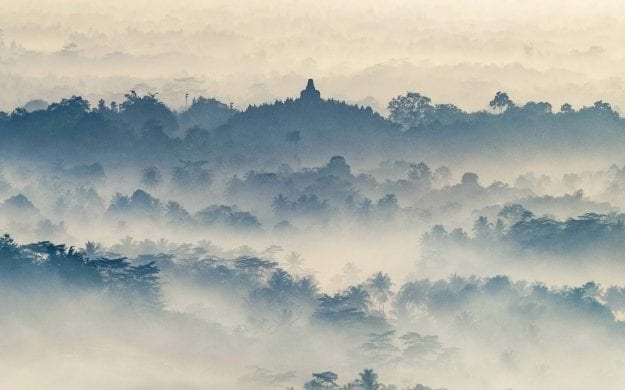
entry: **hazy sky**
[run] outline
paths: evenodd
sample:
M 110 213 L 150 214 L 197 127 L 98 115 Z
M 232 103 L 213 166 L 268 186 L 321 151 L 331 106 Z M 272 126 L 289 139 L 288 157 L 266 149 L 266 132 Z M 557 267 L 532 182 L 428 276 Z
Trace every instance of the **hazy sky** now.
M 94 102 L 100 97 L 119 101 L 128 89 L 157 92 L 172 107 L 182 107 L 185 94 L 213 96 L 239 106 L 297 95 L 308 77 L 314 77 L 323 96 L 370 104 L 383 111 L 389 99 L 408 90 L 424 93 L 437 102 L 451 102 L 468 109 L 483 109 L 497 90 L 506 90 L 515 101 L 548 100 L 557 107 L 566 100 L 577 107 L 603 98 L 617 107 L 625 107 L 625 1 L 537 1 L 533 0 L 419 1 L 224 1 L 116 0 L 108 1 L 60 0 L 19 1 L 1 0 L 0 25 L 2 36 L 0 47 L 0 109 L 9 110 L 37 96 L 49 101 L 73 94 L 82 94 Z

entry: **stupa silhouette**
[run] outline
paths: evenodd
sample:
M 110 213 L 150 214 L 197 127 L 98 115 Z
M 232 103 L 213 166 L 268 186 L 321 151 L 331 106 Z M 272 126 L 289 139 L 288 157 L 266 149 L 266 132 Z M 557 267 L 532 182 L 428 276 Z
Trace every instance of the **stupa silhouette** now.
M 300 99 L 302 100 L 309 101 L 313 101 L 320 100 L 320 92 L 315 88 L 313 79 L 308 79 L 308 81 L 305 89 L 301 91 L 300 95 Z

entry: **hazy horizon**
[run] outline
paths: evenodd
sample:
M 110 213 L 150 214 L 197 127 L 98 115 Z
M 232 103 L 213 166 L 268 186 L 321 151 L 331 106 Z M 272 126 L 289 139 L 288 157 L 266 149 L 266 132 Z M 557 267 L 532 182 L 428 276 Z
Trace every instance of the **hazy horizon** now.
M 509 0 L 288 1 L 0 0 L 0 312 L 0 389 L 416 390 L 621 389 L 625 380 L 625 72 L 625 2 Z
M 374 2 L 270 2 L 250 1 L 236 4 L 220 1 L 161 2 L 157 6 L 148 1 L 133 2 L 113 1 L 100 4 L 88 1 L 30 1 L 6 3 L 0 17 L 0 87 L 11 92 L 0 97 L 0 109 L 10 111 L 36 97 L 52 102 L 71 95 L 83 95 L 94 103 L 101 97 L 120 102 L 127 91 L 155 92 L 172 108 L 184 108 L 185 94 L 211 96 L 239 107 L 295 96 L 311 76 L 324 96 L 370 106 L 385 114 L 388 100 L 409 90 L 420 92 L 439 102 L 452 103 L 466 110 L 484 110 L 496 91 L 505 89 L 516 102 L 547 100 L 556 108 L 566 101 L 577 107 L 599 100 L 610 101 L 616 110 L 625 105 L 625 60 L 621 46 L 625 33 L 625 6 L 614 0 L 591 5 L 585 2 L 489 1 L 472 2 L 471 6 L 450 1 L 397 2 L 381 5 Z

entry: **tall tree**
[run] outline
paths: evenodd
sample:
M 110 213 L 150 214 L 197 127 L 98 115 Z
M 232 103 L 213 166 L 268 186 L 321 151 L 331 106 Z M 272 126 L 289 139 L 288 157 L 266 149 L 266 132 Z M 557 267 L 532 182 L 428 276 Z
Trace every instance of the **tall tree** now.
M 416 92 L 409 92 L 404 96 L 399 96 L 391 100 L 388 105 L 388 109 L 390 113 L 389 119 L 405 127 L 418 126 L 426 122 L 435 110 L 431 103 L 431 99 Z
M 294 160 L 297 165 L 299 165 L 298 150 L 298 145 L 301 139 L 301 135 L 299 131 L 292 131 L 287 133 L 286 138 L 287 141 L 292 144 L 294 151 Z
M 364 390 L 377 390 L 382 387 L 378 381 L 378 375 L 371 369 L 364 369 L 359 375 L 362 385 Z
M 388 274 L 384 274 L 381 272 L 376 272 L 367 282 L 367 288 L 370 292 L 371 297 L 373 298 L 378 305 L 378 309 L 384 314 L 384 305 L 389 301 L 392 294 L 390 289 L 392 284 L 391 280 Z
M 511 100 L 506 92 L 498 91 L 493 99 L 489 104 L 491 108 L 499 110 L 500 113 L 514 106 L 514 102 Z

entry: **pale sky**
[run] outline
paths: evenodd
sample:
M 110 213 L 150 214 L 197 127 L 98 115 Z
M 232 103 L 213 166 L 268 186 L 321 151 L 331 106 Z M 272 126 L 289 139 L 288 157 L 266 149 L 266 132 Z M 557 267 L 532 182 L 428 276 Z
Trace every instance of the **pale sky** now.
M 170 1 L 88 1 L 82 0 L 28 1 L 0 0 L 0 89 L 0 109 L 9 111 L 35 97 L 51 101 L 78 93 L 95 103 L 101 97 L 120 101 L 129 89 L 155 92 L 174 109 L 184 104 L 184 94 L 212 96 L 240 107 L 297 95 L 308 77 L 314 77 L 322 96 L 369 104 L 383 111 L 389 99 L 407 91 L 422 92 L 438 103 L 449 102 L 470 110 L 483 109 L 497 90 L 506 90 L 515 101 L 547 100 L 557 108 L 566 100 L 576 107 L 602 99 L 625 109 L 625 2 L 619 1 L 452 0 L 412 1 Z

